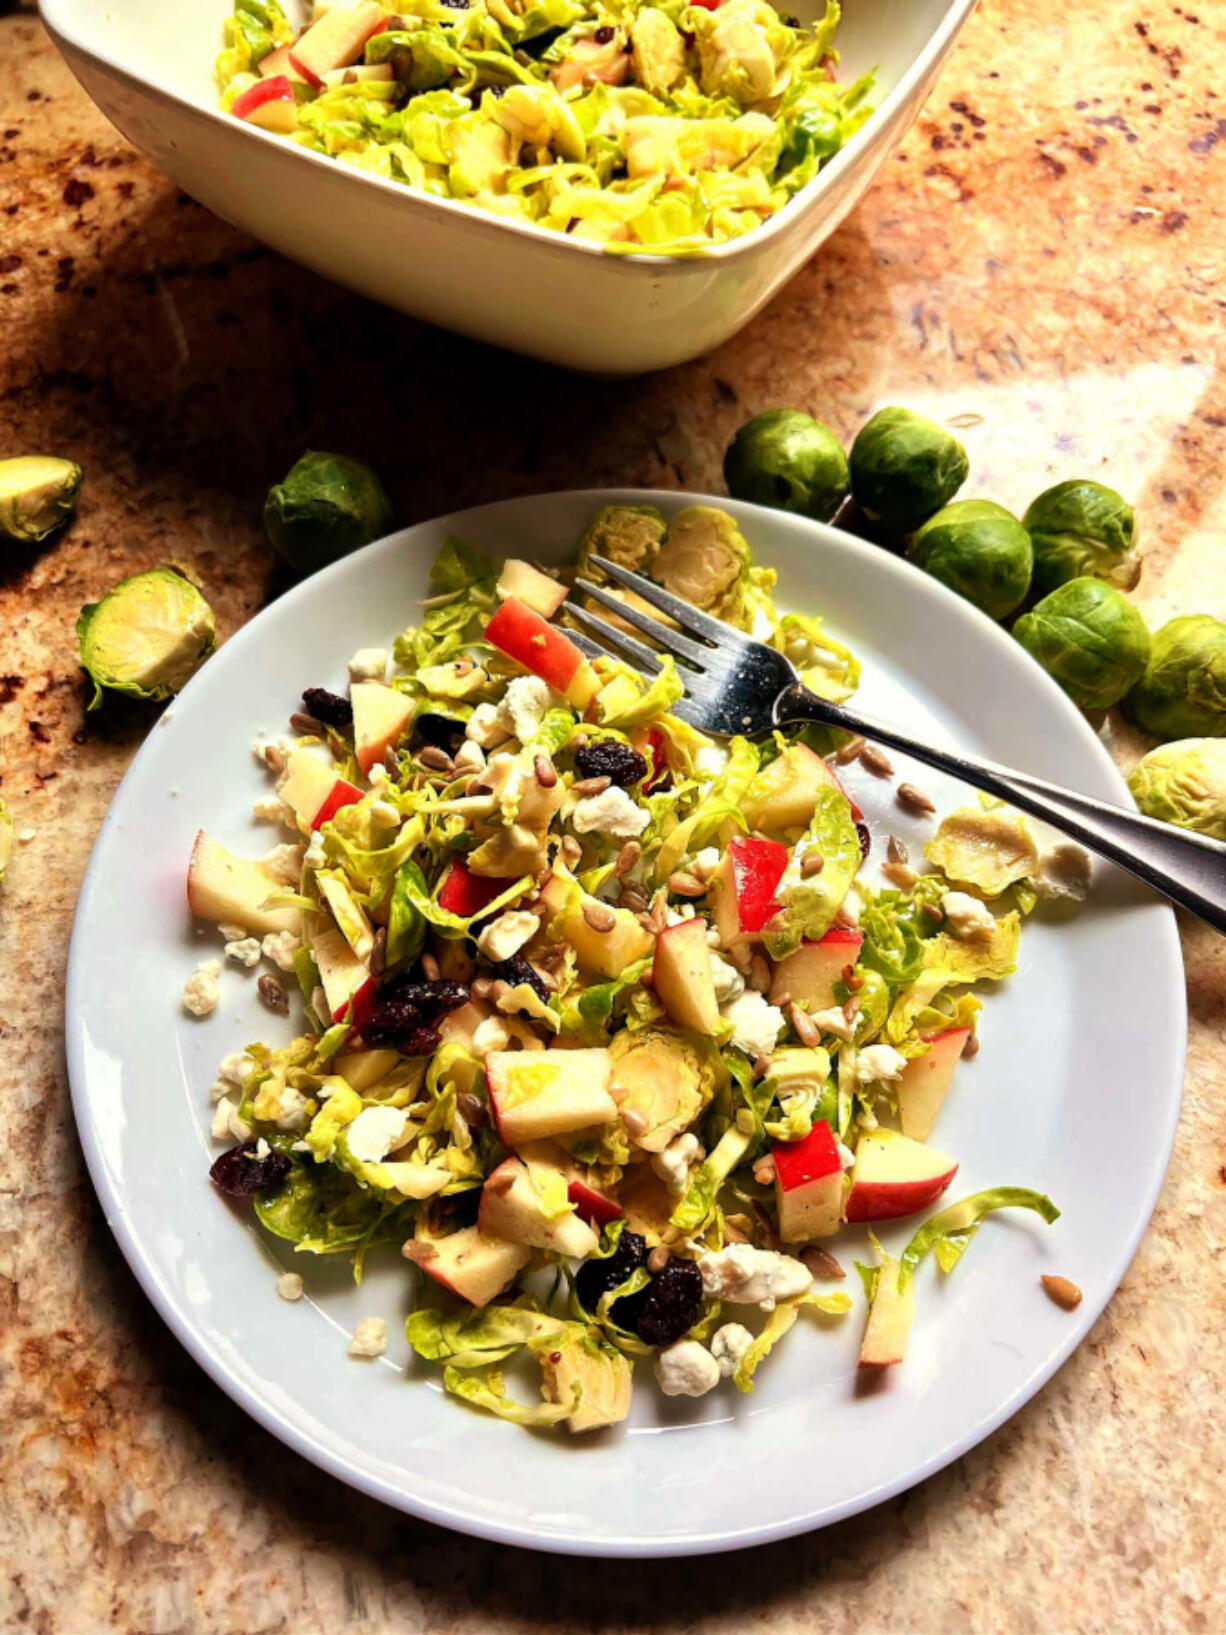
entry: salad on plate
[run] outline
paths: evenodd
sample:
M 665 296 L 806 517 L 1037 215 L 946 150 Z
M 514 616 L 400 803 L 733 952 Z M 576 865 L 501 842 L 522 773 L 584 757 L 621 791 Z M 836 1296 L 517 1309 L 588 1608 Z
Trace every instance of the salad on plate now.
M 977 1052 L 978 985 L 1013 973 L 1023 921 L 1042 896 L 1084 897 L 1089 860 L 1067 845 L 1044 855 L 1017 813 L 981 802 L 938 817 L 922 789 L 898 785 L 898 807 L 926 826 L 923 856 L 873 840 L 840 775 L 856 759 L 885 780 L 893 771 L 876 750 L 814 727 L 790 738 L 711 740 L 672 713 L 683 684 L 670 660 L 650 683 L 614 658 L 589 658 L 565 628 L 574 572 L 488 558 L 451 538 L 433 564 L 432 593 L 392 648 L 355 653 L 346 695 L 308 686 L 289 735 L 256 740 L 256 753 L 277 781 L 255 812 L 294 836 L 253 860 L 200 833 L 189 864 L 190 909 L 220 928 L 224 949 L 189 976 L 182 1002 L 197 1017 L 216 1009 L 223 964 L 267 965 L 258 986 L 271 1012 L 302 1017 L 291 1044 L 252 1043 L 222 1060 L 214 1089 L 215 1187 L 252 1205 L 262 1228 L 307 1254 L 366 1255 L 387 1244 L 401 1251 L 417 1282 L 406 1338 L 456 1396 L 519 1424 L 597 1430 L 627 1417 L 636 1367 L 670 1396 L 701 1396 L 729 1378 L 741 1391 L 794 1324 L 837 1322 L 853 1305 L 835 1249 L 844 1225 L 869 1224 L 874 1263 L 859 1268 L 869 1303 L 860 1362 L 876 1369 L 902 1361 L 914 1309 L 914 1270 L 929 1252 L 950 1271 L 989 1211 L 1016 1205 L 1056 1218 L 1045 1196 L 1013 1185 L 973 1194 L 929 1216 L 897 1257 L 880 1250 L 870 1226 L 918 1213 L 944 1197 L 959 1165 L 929 1140 L 962 1063 Z M 729 513 L 693 504 L 667 518 L 652 506 L 604 508 L 578 542 L 577 569 L 597 554 L 649 574 L 680 596 L 784 649 L 809 686 L 839 701 L 857 688 L 858 661 L 809 614 L 777 611 L 772 583 Z M 355 1356 L 382 1353 L 387 1325 L 366 1318 L 350 1344 Z M 539 1389 L 530 1401 L 507 1370 L 527 1363 Z M 286 1272 L 278 1292 L 297 1298 L 302 1278 Z

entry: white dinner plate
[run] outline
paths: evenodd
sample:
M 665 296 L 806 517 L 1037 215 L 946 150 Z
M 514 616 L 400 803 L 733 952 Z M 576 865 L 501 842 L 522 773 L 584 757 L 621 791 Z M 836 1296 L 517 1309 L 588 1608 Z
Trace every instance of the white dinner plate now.
M 867 1393 L 857 1384 L 856 1353 L 865 1309 L 854 1271 L 846 1281 L 857 1308 L 841 1322 L 804 1319 L 762 1368 L 752 1397 L 725 1386 L 697 1402 L 662 1399 L 642 1364 L 629 1425 L 588 1439 L 519 1430 L 443 1396 L 436 1371 L 415 1365 L 402 1334 L 412 1280 L 394 1250 L 373 1259 L 360 1290 L 340 1263 L 292 1253 L 211 1189 L 208 1088 L 221 1055 L 255 1039 L 291 1035 L 255 998 L 255 974 L 228 965 L 216 1014 L 196 1022 L 180 1006 L 182 984 L 199 959 L 220 953 L 217 934 L 190 921 L 183 883 L 193 836 L 201 826 L 252 855 L 281 838 L 249 814 L 268 784 L 248 747 L 258 729 L 281 732 L 305 685 L 343 686 L 347 656 L 414 623 L 434 551 L 452 531 L 491 554 L 567 559 L 593 510 L 614 498 L 673 509 L 697 496 L 587 492 L 509 501 L 426 523 L 383 540 L 295 587 L 231 639 L 169 708 L 130 768 L 100 833 L 79 902 L 69 964 L 67 1045 L 76 1117 L 94 1182 L 124 1254 L 170 1328 L 211 1376 L 260 1423 L 328 1472 L 417 1516 L 490 1538 L 562 1552 L 644 1556 L 714 1551 L 787 1536 L 860 1511 L 932 1473 L 1003 1424 L 1071 1354 L 1118 1285 L 1150 1216 L 1168 1161 L 1180 1101 L 1185 1025 L 1181 960 L 1172 913 L 1116 871 L 1098 867 L 1091 901 L 1065 924 L 1034 917 L 1024 930 L 1019 971 L 986 1001 L 979 1057 L 964 1066 L 932 1140 L 962 1164 L 949 1198 L 1004 1182 L 1048 1192 L 1064 1212 L 1052 1228 L 1021 1212 L 992 1217 L 948 1279 L 928 1262 L 917 1276 L 918 1314 L 907 1360 Z M 1006 633 L 906 562 L 828 527 L 729 502 L 761 561 L 779 569 L 782 605 L 821 613 L 864 660 L 863 707 L 943 742 L 1112 799 L 1126 799 L 1123 784 L 1084 720 Z M 923 829 L 901 819 L 886 785 L 858 768 L 853 790 L 868 810 L 879 858 L 889 831 L 922 844 Z M 386 1359 L 351 1361 L 346 1338 L 362 1315 L 386 1316 L 393 1339 Z M 1039 1287 L 1044 1271 L 1072 1277 L 1085 1293 L 1076 1312 L 1058 1309 Z M 305 1276 L 309 1298 L 291 1306 L 275 1296 L 275 1275 L 290 1265 Z M 899 766 L 947 808 L 965 794 L 929 772 Z M 862 1234 L 837 1240 L 843 1262 L 866 1257 Z M 880 1233 L 895 1252 L 914 1229 L 914 1219 Z

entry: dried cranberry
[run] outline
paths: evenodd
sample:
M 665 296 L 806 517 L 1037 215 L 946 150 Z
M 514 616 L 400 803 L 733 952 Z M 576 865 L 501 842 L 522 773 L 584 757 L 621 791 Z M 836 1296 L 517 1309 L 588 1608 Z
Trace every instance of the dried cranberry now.
M 522 954 L 517 954 L 495 966 L 496 975 L 507 982 L 513 987 L 526 983 L 546 1005 L 550 996 L 550 991 L 538 973 Z
M 598 28 L 593 37 L 595 42 L 600 45 L 604 45 L 609 43 L 615 38 L 615 31 L 613 27 L 609 26 L 603 26 Z
M 622 1232 L 617 1248 L 611 1256 L 601 1259 L 589 1259 L 580 1267 L 576 1277 L 575 1289 L 580 1304 L 586 1310 L 594 1314 L 602 1297 L 626 1281 L 647 1258 L 646 1240 L 639 1234 L 627 1230 Z M 615 1301 L 615 1311 L 627 1304 L 625 1300 Z
M 243 1198 L 269 1190 L 281 1184 L 290 1172 L 292 1162 L 288 1155 L 270 1149 L 264 1157 L 255 1157 L 258 1145 L 257 1140 L 250 1140 L 229 1150 L 216 1159 L 210 1169 L 210 1178 L 220 1191 L 233 1198 Z
M 349 701 L 322 688 L 311 687 L 304 690 L 302 697 L 304 709 L 317 720 L 325 725 L 338 729 L 345 729 L 353 724 L 353 707 Z
M 608 739 L 586 744 L 575 752 L 575 769 L 582 779 L 608 777 L 613 784 L 627 789 L 647 777 L 649 769 L 646 758 L 630 746 L 617 740 Z
M 855 826 L 860 848 L 862 862 L 867 859 L 871 850 L 871 832 L 864 822 L 856 822 Z
M 673 1256 L 641 1292 L 614 1303 L 615 1320 L 634 1331 L 647 1344 L 660 1347 L 671 1345 L 691 1329 L 701 1314 L 703 1291 L 702 1275 L 696 1262 Z
M 418 717 L 414 724 L 416 732 L 425 743 L 449 752 L 464 735 L 464 724 L 440 714 L 427 713 Z
M 438 1044 L 436 1025 L 444 1016 L 469 1002 L 470 990 L 467 984 L 447 980 L 419 981 L 407 980 L 381 993 L 368 1021 L 361 1028 L 362 1037 L 367 1044 L 392 1046 L 414 1055 L 431 1054 Z

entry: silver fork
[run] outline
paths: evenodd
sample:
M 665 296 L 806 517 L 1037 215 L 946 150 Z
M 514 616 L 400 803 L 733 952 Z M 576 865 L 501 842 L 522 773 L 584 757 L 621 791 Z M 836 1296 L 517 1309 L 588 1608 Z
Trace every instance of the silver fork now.
M 1032 814 L 1114 863 L 1221 932 L 1226 934 L 1226 844 L 995 764 L 933 748 L 881 722 L 862 717 L 807 690 L 786 656 L 703 612 L 657 584 L 602 557 L 590 557 L 593 566 L 680 626 L 674 630 L 588 579 L 580 578 L 575 587 L 649 640 L 640 640 L 572 600 L 566 611 L 584 627 L 569 633 L 590 657 L 610 651 L 650 676 L 659 672 L 665 653 L 674 657 L 687 691 L 674 712 L 701 730 L 714 735 L 758 737 L 792 723 L 816 723 L 845 730 L 897 750 Z

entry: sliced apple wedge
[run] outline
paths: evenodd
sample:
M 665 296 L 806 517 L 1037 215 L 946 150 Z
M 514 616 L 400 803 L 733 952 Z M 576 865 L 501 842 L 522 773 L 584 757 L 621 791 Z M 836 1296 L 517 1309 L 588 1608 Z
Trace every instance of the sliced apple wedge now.
M 835 1002 L 833 988 L 846 966 L 856 964 L 863 944 L 863 935 L 859 930 L 832 929 L 818 941 L 807 941 L 777 964 L 772 981 L 769 996 L 771 1004 L 799 1003 L 812 1013 L 830 1008 Z
M 361 1095 L 388 1075 L 401 1059 L 398 1052 L 390 1049 L 374 1048 L 345 1052 L 335 1057 L 334 1070 L 354 1090 Z
M 203 830 L 198 833 L 189 862 L 187 878 L 187 901 L 192 914 L 211 923 L 240 925 L 251 934 L 298 930 L 300 914 L 294 907 L 270 908 L 264 906 L 270 894 L 286 889 L 261 862 L 238 857 Z
M 749 827 L 775 831 L 808 827 L 816 809 L 819 793 L 824 787 L 834 787 L 845 793 L 836 775 L 824 760 L 804 744 L 794 743 L 755 776 L 746 793 L 742 809 Z M 852 816 L 863 817 L 858 807 L 854 807 Z
M 262 78 L 286 77 L 291 83 L 304 84 L 308 83 L 294 67 L 290 60 L 291 46 L 287 45 L 274 50 L 261 58 L 256 70 Z
M 315 877 L 325 902 L 331 910 L 339 929 L 355 955 L 364 964 L 368 964 L 374 940 L 374 932 L 369 918 L 342 874 L 333 870 L 317 870 Z
M 930 1050 L 924 1055 L 913 1059 L 903 1071 L 897 1086 L 899 1116 L 903 1134 L 917 1141 L 926 1140 L 934 1126 L 941 1107 L 951 1086 L 955 1071 L 971 1033 L 968 1027 L 947 1030 L 930 1038 Z
M 546 682 L 578 709 L 585 709 L 600 686 L 595 671 L 578 647 L 559 629 L 517 597 L 512 596 L 502 602 L 487 624 L 485 636 L 490 643 Z
M 412 1238 L 403 1246 L 403 1254 L 434 1280 L 474 1306 L 482 1307 L 504 1290 L 531 1258 L 531 1249 L 526 1245 L 484 1235 L 476 1224 L 439 1239 Z
M 355 682 L 350 689 L 354 720 L 355 754 L 363 772 L 367 774 L 375 763 L 383 760 L 388 750 L 395 747 L 415 713 L 412 698 L 381 682 Z
M 538 1164 L 557 1167 L 566 1178 L 568 1186 L 568 1198 L 580 1219 L 598 1227 L 620 1218 L 623 1213 L 621 1206 L 589 1183 L 587 1170 L 557 1143 L 545 1141 L 521 1143 L 518 1148 L 519 1156 L 531 1166 Z
M 285 775 L 278 788 L 279 797 L 290 806 L 301 822 L 310 830 L 317 830 L 342 807 L 362 800 L 362 791 L 345 779 L 338 777 L 333 766 L 311 750 L 306 748 L 295 750 L 290 758 Z
M 554 1218 L 546 1213 L 545 1203 L 537 1184 L 537 1173 L 516 1157 L 505 1159 L 488 1177 L 482 1189 L 477 1225 L 484 1234 L 582 1259 L 593 1253 L 598 1245 L 597 1234 L 572 1210 Z M 539 1175 L 556 1177 L 560 1189 L 565 1193 L 566 1183 L 560 1170 L 540 1166 Z
M 611 1063 L 606 1048 L 543 1051 L 489 1052 L 484 1060 L 491 1107 L 503 1142 L 514 1150 L 521 1144 L 608 1123 L 617 1117 L 617 1106 L 610 1093 Z
M 947 1189 L 957 1171 L 958 1163 L 949 1156 L 893 1130 L 883 1128 L 862 1134 L 856 1148 L 851 1190 L 847 1200 L 846 1217 L 849 1223 L 889 1219 L 908 1215 L 929 1205 Z
M 359 4 L 339 6 L 329 10 L 303 33 L 290 49 L 290 60 L 295 69 L 317 90 L 325 84 L 324 77 L 329 71 L 356 63 L 361 56 L 367 40 L 384 25 L 385 12 L 378 0 L 360 0 Z
M 504 564 L 496 586 L 498 594 L 503 599 L 515 598 L 546 620 L 552 619 L 567 598 L 568 588 L 523 560 L 508 559 Z
M 713 918 L 723 947 L 728 948 L 756 939 L 779 908 L 774 896 L 789 860 L 789 849 L 778 841 L 737 835 L 730 842 L 712 881 Z
M 898 1364 L 903 1360 L 915 1310 L 914 1280 L 910 1280 L 904 1290 L 899 1288 L 900 1261 L 886 1254 L 880 1266 L 877 1285 L 863 1337 L 859 1359 L 860 1367 L 883 1367 Z
M 474 874 L 461 859 L 457 858 L 449 865 L 438 895 L 439 907 L 460 917 L 473 918 L 514 883 L 514 877 L 485 877 Z
M 653 986 L 669 1017 L 678 1024 L 709 1036 L 715 1033 L 721 1018 L 715 992 L 706 921 L 697 917 L 661 931 L 656 941 L 652 970 Z
M 376 985 L 365 962 L 359 959 L 339 931 L 330 928 L 319 932 L 312 938 L 311 947 L 333 1022 L 347 1022 L 358 1032 L 373 1010 L 376 993 Z
M 582 967 L 611 980 L 632 964 L 652 952 L 654 938 L 629 910 L 602 903 L 582 890 L 567 871 L 558 867 L 542 889 L 541 898 L 552 915 L 558 916 L 557 928 L 560 938 L 572 947 Z M 586 907 L 598 921 L 612 915 L 612 923 L 606 931 L 596 931 L 583 911 Z
M 842 1165 L 837 1142 L 830 1125 L 823 1119 L 815 1123 L 807 1136 L 796 1142 L 773 1144 L 776 1197 L 780 1238 L 787 1243 L 807 1242 L 834 1235 L 839 1228 L 842 1216 L 844 1188 Z
M 231 107 L 231 113 L 237 118 L 277 134 L 290 134 L 297 126 L 297 106 L 291 82 L 285 75 L 274 75 L 260 80 L 236 97 Z

